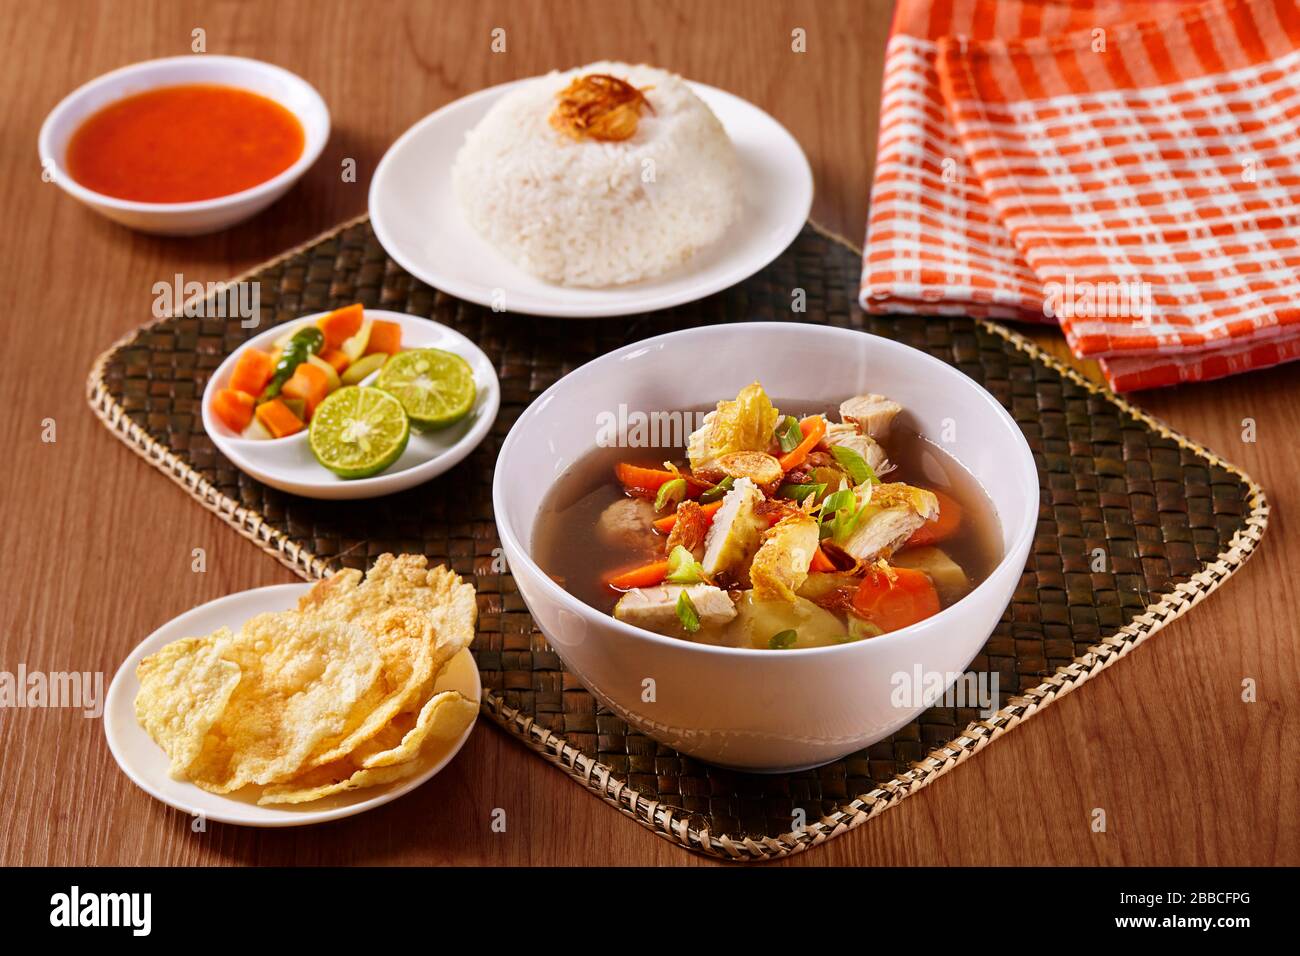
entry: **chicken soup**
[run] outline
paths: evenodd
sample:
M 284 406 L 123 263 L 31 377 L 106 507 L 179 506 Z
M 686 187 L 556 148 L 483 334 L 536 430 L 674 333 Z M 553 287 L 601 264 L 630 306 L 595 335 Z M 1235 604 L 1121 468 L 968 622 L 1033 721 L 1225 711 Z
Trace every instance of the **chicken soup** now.
M 960 600 L 992 571 L 1002 557 L 1000 532 L 993 506 L 975 480 L 947 452 L 897 421 L 903 408 L 883 395 L 850 396 L 834 410 L 795 400 L 774 403 L 756 382 L 704 414 L 684 448 L 633 452 L 615 448 L 596 449 L 564 474 L 546 496 L 533 533 L 533 553 L 541 568 L 580 600 L 627 623 L 675 638 L 720 645 L 778 650 L 821 646 L 866 639 L 913 624 Z

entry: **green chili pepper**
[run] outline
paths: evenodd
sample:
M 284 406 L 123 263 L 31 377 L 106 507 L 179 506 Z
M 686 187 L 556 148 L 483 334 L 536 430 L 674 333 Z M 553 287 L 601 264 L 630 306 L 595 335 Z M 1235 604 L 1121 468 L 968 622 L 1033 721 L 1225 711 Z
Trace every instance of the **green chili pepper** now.
M 730 476 L 726 476 L 720 483 L 713 487 L 708 489 L 701 494 L 699 500 L 703 504 L 709 504 L 722 498 L 732 489 L 734 482 L 734 478 Z
M 295 333 L 283 350 L 273 372 L 272 378 L 258 399 L 259 403 L 278 397 L 283 386 L 295 372 L 296 368 L 312 354 L 317 354 L 324 345 L 324 337 L 322 331 L 314 325 L 310 325 Z

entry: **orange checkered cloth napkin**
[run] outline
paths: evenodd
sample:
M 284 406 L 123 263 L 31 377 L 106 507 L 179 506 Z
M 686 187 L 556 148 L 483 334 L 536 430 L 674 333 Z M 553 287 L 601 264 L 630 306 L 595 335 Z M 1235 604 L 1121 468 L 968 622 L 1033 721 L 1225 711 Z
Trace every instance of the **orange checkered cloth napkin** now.
M 866 311 L 977 315 L 1059 323 L 1076 355 L 1099 359 L 1112 389 L 1124 391 L 1213 378 L 1300 358 L 1300 14 L 1293 0 L 1224 0 L 1133 4 L 1047 0 L 899 0 L 886 59 L 882 119 L 860 291 Z

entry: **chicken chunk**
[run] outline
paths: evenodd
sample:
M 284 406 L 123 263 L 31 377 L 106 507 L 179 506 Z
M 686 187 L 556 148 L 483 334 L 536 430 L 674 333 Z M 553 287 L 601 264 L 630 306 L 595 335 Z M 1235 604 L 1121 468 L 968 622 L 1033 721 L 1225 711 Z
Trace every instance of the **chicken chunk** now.
M 764 499 L 757 487 L 746 477 L 736 481 L 716 513 L 705 540 L 705 551 L 702 563 L 705 573 L 712 576 L 728 572 L 739 578 L 758 547 L 761 533 L 768 525 L 756 510 Z
M 890 556 L 897 548 L 901 547 L 922 524 L 937 517 L 939 512 L 938 498 L 931 492 L 901 483 L 888 483 L 879 485 L 865 485 L 855 489 L 860 505 L 867 506 L 852 533 L 842 544 L 843 550 L 856 559 L 867 562 Z
M 754 600 L 794 602 L 796 590 L 804 583 L 819 540 L 818 523 L 806 514 L 796 514 L 785 518 L 763 535 L 763 541 L 749 567 Z
M 658 551 L 662 542 L 653 529 L 655 515 L 653 505 L 645 499 L 633 498 L 621 498 L 604 509 L 597 523 L 597 537 L 605 544 L 647 553 Z
M 856 425 L 848 423 L 836 423 L 828 426 L 825 441 L 829 447 L 840 446 L 845 447 L 857 453 L 870 466 L 877 476 L 887 474 L 894 469 L 883 446 L 872 437 L 859 431 Z
M 628 624 L 671 636 L 685 636 L 685 632 L 676 610 L 680 594 L 685 589 L 696 610 L 702 628 L 725 625 L 736 617 L 737 611 L 731 596 L 720 588 L 705 584 L 685 585 L 662 585 L 628 591 L 620 598 L 613 611 L 614 617 Z
M 843 422 L 855 425 L 864 433 L 879 442 L 888 436 L 893 420 L 902 410 L 902 406 L 884 396 L 873 394 L 854 396 L 840 405 L 840 414 Z
M 884 508 L 904 506 L 912 508 L 925 520 L 933 520 L 939 516 L 939 502 L 934 493 L 928 490 L 901 482 L 893 482 L 876 485 L 861 492 L 863 501 L 869 500 L 872 505 Z

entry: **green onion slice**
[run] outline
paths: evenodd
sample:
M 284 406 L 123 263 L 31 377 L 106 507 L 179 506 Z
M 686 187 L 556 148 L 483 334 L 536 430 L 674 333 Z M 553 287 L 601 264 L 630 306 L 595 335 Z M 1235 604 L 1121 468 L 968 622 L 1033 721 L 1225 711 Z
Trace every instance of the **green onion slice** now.
M 774 634 L 769 641 L 769 647 L 772 649 L 787 649 L 793 647 L 797 640 L 797 632 L 792 629 L 787 629 Z
M 804 437 L 798 421 L 794 416 L 786 416 L 783 421 L 778 424 L 776 431 L 776 436 L 782 451 L 788 453 L 792 451 L 802 443 Z
M 833 540 L 840 545 L 849 538 L 856 528 L 865 512 L 870 506 L 869 502 L 863 505 L 856 512 L 851 509 L 837 516 L 833 536 Z
M 676 504 L 685 498 L 687 490 L 687 481 L 683 478 L 677 478 L 668 481 L 661 485 L 657 493 L 654 505 L 656 513 L 664 510 L 671 504 Z
M 872 468 L 859 453 L 850 448 L 839 445 L 833 445 L 830 450 L 833 456 L 849 475 L 856 486 L 867 483 L 879 484 L 880 480 Z
M 695 560 L 691 552 L 683 546 L 679 545 L 674 547 L 668 558 L 668 572 L 664 579 L 670 583 L 683 585 L 700 583 L 705 579 L 704 570 L 701 564 Z
M 779 487 L 776 493 L 777 497 L 801 502 L 810 496 L 816 497 L 826 490 L 827 485 L 823 483 L 804 483 L 802 484 L 784 484 Z
M 829 496 L 823 501 L 819 516 L 820 530 L 819 535 L 821 539 L 830 538 L 837 543 L 843 543 L 852 533 L 869 505 L 869 501 L 858 508 L 856 494 L 850 489 L 842 489 Z
M 837 514 L 856 505 L 856 497 L 851 489 L 840 489 L 827 497 L 823 502 L 821 508 L 821 514 L 826 518 Z
M 687 591 L 683 589 L 680 593 L 676 605 L 676 614 L 684 629 L 689 633 L 696 633 L 701 626 L 697 610 Z

